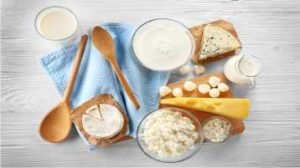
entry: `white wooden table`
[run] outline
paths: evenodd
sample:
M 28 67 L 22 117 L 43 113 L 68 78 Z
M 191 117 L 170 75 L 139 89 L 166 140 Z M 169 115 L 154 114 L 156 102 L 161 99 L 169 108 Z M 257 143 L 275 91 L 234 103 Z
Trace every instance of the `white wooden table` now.
M 129 0 L 123 1 L 101 0 L 53 0 L 49 1 L 33 0 L 1 0 L 1 12 L 2 16 L 1 29 L 1 139 L 1 156 L 2 166 L 19 166 L 28 167 L 33 166 L 46 167 L 50 166 L 71 167 L 83 167 L 136 166 L 175 166 L 179 167 L 190 166 L 300 166 L 300 8 L 300 0 L 271 0 L 267 1 L 257 0 L 220 0 L 216 1 L 208 0 L 188 0 L 184 1 L 164 0 Z M 59 101 L 59 97 L 50 79 L 46 76 L 39 63 L 39 58 L 53 49 L 47 41 L 39 37 L 33 27 L 34 18 L 38 11 L 50 5 L 62 5 L 71 9 L 78 15 L 81 27 L 85 29 L 104 21 L 119 21 L 132 23 L 137 25 L 152 18 L 167 17 L 179 20 L 189 26 L 221 18 L 232 21 L 237 29 L 246 52 L 257 56 L 263 61 L 263 72 L 257 81 L 257 88 L 247 93 L 236 91 L 235 95 L 249 97 L 252 102 L 251 114 L 246 123 L 246 131 L 242 135 L 234 137 L 225 143 L 217 145 L 205 144 L 198 154 L 185 162 L 174 164 L 164 164 L 151 160 L 141 152 L 134 140 L 117 144 L 109 148 L 90 151 L 84 143 L 75 132 L 67 142 L 55 145 L 47 143 L 41 140 L 37 133 L 39 121 L 51 107 Z

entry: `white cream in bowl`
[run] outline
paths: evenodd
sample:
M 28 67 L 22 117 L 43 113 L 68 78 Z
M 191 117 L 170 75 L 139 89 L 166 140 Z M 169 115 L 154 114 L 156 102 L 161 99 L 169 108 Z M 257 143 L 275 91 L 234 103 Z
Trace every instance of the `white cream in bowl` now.
M 182 24 L 176 21 L 168 19 L 156 19 L 147 22 L 138 28 L 135 33 L 133 39 L 132 43 L 134 52 L 139 61 L 146 67 L 153 70 L 162 71 L 172 70 L 178 68 L 186 63 L 191 57 L 194 51 L 194 43 L 193 38 L 189 30 Z

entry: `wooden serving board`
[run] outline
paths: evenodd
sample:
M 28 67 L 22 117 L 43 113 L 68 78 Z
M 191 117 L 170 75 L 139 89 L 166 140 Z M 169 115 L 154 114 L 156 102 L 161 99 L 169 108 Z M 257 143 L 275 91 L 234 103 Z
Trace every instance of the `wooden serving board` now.
M 183 87 L 183 83 L 187 80 L 183 80 L 177 82 L 168 84 L 167 86 L 173 89 L 179 87 L 177 88 L 182 88 L 184 97 L 209 97 L 209 95 L 207 94 L 201 94 L 196 90 L 192 92 L 188 92 L 184 91 Z M 215 74 L 211 74 L 203 75 L 201 76 L 190 80 L 194 82 L 198 85 L 199 84 L 206 84 L 210 76 L 216 76 L 220 78 L 222 82 L 226 83 L 226 79 L 223 73 L 217 73 Z M 226 117 L 224 117 L 230 120 L 233 126 L 233 134 L 239 134 L 243 132 L 245 128 L 244 124 L 242 120 L 234 119 Z M 205 112 L 203 112 L 191 109 L 185 108 L 187 110 L 191 112 L 198 118 L 200 122 L 203 121 L 208 118 L 214 116 L 219 116 L 217 115 Z M 229 91 L 225 93 L 221 93 L 220 97 L 225 98 L 229 98 L 233 97 L 231 91 Z M 161 107 L 171 107 L 173 106 L 167 105 L 161 105 Z M 172 95 L 168 95 L 168 96 L 161 98 L 172 98 Z

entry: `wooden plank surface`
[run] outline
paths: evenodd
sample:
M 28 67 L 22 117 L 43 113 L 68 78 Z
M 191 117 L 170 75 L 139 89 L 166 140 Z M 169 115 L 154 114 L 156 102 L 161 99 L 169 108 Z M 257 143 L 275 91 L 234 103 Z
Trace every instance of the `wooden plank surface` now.
M 164 0 L 131 0 L 123 1 L 101 0 L 53 0 L 49 1 L 33 0 L 1 0 L 1 122 L 1 163 L 3 167 L 16 166 L 29 167 L 33 166 L 44 167 L 85 167 L 138 166 L 147 167 L 161 166 L 165 167 L 174 166 L 178 167 L 187 166 L 239 166 L 291 166 L 300 167 L 300 42 L 300 1 L 296 0 L 196 0 Z M 127 22 L 137 25 L 151 18 L 168 17 L 178 20 L 189 26 L 219 19 L 226 19 L 233 22 L 239 34 L 245 52 L 259 57 L 263 64 L 263 72 L 257 81 L 257 88 L 250 90 L 246 90 L 239 87 L 234 87 L 234 95 L 240 97 L 249 97 L 252 102 L 250 118 L 245 122 L 246 128 L 244 133 L 222 144 L 215 145 L 205 144 L 198 154 L 185 162 L 174 164 L 167 164 L 159 163 L 148 158 L 139 150 L 136 142 L 132 140 L 120 143 L 110 148 L 90 151 L 75 132 L 68 142 L 55 145 L 49 144 L 41 140 L 37 133 L 38 124 L 43 115 L 58 101 L 59 97 L 51 81 L 42 69 L 39 63 L 39 58 L 54 48 L 51 44 L 38 36 L 34 29 L 33 22 L 37 12 L 50 5 L 63 5 L 73 10 L 78 16 L 83 31 L 94 25 L 107 21 L 121 22 Z M 222 63 L 209 65 L 208 72 L 219 72 L 222 68 Z

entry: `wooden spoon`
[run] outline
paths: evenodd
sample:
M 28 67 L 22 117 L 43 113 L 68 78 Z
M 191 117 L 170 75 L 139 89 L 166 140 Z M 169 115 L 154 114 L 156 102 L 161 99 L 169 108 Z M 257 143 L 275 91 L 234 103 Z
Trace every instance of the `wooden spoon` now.
M 71 128 L 71 120 L 70 116 L 71 112 L 70 99 L 72 92 L 75 80 L 78 72 L 83 55 L 87 41 L 88 37 L 87 35 L 83 35 L 80 42 L 75 58 L 76 59 L 74 63 L 72 72 L 66 88 L 65 91 L 64 96 L 61 102 L 57 105 L 49 112 L 47 114 L 43 119 L 40 125 L 39 130 L 40 136 L 45 140 L 53 143 L 57 143 L 62 141 L 66 139 L 68 136 L 70 132 Z
M 93 43 L 98 50 L 102 53 L 106 60 L 110 63 L 118 78 L 130 99 L 136 108 L 139 108 L 140 106 L 135 96 L 126 80 L 123 75 L 118 65 L 115 54 L 115 50 L 114 41 L 110 34 L 104 29 L 98 26 L 94 28 L 92 32 L 92 39 Z

